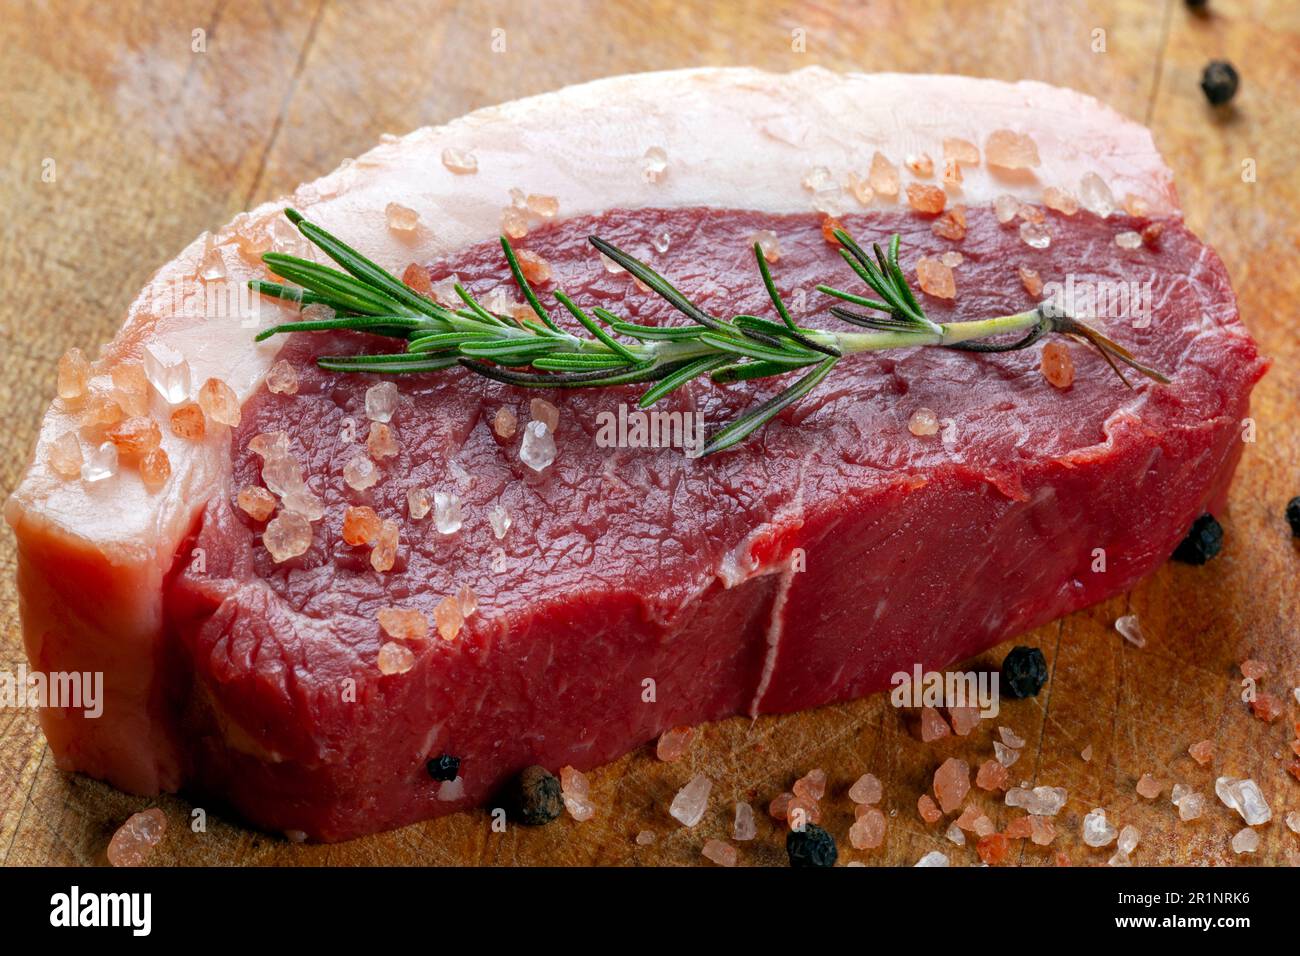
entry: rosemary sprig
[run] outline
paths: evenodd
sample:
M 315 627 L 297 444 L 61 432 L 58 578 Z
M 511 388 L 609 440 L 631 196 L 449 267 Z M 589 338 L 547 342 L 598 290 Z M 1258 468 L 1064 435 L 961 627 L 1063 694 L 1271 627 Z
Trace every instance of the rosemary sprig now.
M 797 326 L 778 291 L 762 248 L 756 242 L 753 255 L 779 322 L 741 313 L 726 319 L 708 313 L 649 266 L 599 237 L 590 237 L 591 244 L 689 319 L 687 325 L 666 327 L 629 322 L 598 306 L 587 312 L 560 288 L 552 297 L 590 336 L 568 333 L 556 321 L 527 280 L 508 238 L 500 238 L 507 266 L 537 320 L 494 314 L 459 284 L 454 288 L 464 307 L 452 309 L 423 296 L 293 209 L 284 211 L 291 222 L 344 271 L 280 252 L 261 257 L 273 273 L 291 284 L 259 280 L 249 283 L 255 292 L 301 305 L 318 304 L 334 309 L 334 318 L 286 323 L 261 331 L 258 342 L 279 333 L 341 329 L 363 331 L 405 341 L 405 351 L 386 354 L 319 357 L 318 366 L 332 371 L 400 374 L 432 372 L 458 365 L 498 382 L 531 388 L 593 388 L 648 382 L 638 406 L 648 408 L 688 382 L 706 376 L 721 384 L 804 371 L 795 382 L 712 434 L 702 453 L 707 455 L 735 446 L 818 386 L 847 354 L 926 345 L 995 353 L 1026 348 L 1048 333 L 1064 334 L 1095 347 L 1126 384 L 1119 363 L 1160 382 L 1168 378 L 1138 362 L 1127 350 L 1076 319 L 1054 312 L 1046 302 L 1025 312 L 979 320 L 941 324 L 928 319 L 899 264 L 899 235 L 868 253 L 845 231 L 835 231 L 843 260 L 875 295 L 866 296 L 821 284 L 816 289 L 855 308 L 831 306 L 830 314 L 864 331 L 834 332 Z M 1023 336 L 1012 343 L 983 341 L 1012 332 Z

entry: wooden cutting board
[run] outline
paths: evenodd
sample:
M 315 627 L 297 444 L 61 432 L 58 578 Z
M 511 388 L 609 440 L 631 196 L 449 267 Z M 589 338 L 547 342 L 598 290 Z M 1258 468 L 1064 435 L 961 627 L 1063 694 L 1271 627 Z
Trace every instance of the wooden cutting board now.
M 0 97 L 9 147 L 0 192 L 4 241 L 0 246 L 1 398 L 8 411 L 0 485 L 11 489 L 27 460 L 40 416 L 52 394 L 55 361 L 69 345 L 92 348 L 111 337 L 130 299 L 152 271 L 196 235 L 370 147 L 381 134 L 441 122 L 477 107 L 609 74 L 700 65 L 952 72 L 1071 85 L 1150 125 L 1178 180 L 1188 222 L 1223 258 L 1237 287 L 1242 315 L 1276 365 L 1254 393 L 1257 441 L 1247 448 L 1232 494 L 1224 554 L 1206 568 L 1168 565 L 1130 593 L 1039 629 L 1022 639 L 1045 652 L 1053 676 L 1038 699 L 1007 703 L 999 720 L 1029 740 L 1012 778 L 1068 788 L 1070 796 L 1052 849 L 1018 844 L 1012 859 L 1038 866 L 1062 848 L 1077 865 L 1103 862 L 1110 853 L 1082 845 L 1078 822 L 1094 806 L 1143 832 L 1135 860 L 1146 864 L 1235 863 L 1228 843 L 1241 822 L 1212 797 L 1216 774 L 1256 778 L 1275 810 L 1251 863 L 1300 863 L 1300 840 L 1280 820 L 1300 804 L 1300 783 L 1287 775 L 1300 672 L 1300 556 L 1283 521 L 1284 502 L 1300 492 L 1300 343 L 1294 331 L 1300 210 L 1294 154 L 1300 57 L 1300 7 L 1288 0 L 1212 1 L 1210 17 L 1193 15 L 1180 0 L 1072 3 L 881 0 L 852 11 L 831 3 L 577 2 L 394 5 L 226 0 L 110 4 L 65 1 L 12 6 L 0 23 Z M 337 846 L 300 846 L 246 829 L 209 807 L 206 832 L 191 831 L 192 805 L 182 798 L 141 799 L 56 770 L 32 712 L 0 709 L 0 863 L 103 864 L 108 837 L 130 813 L 156 804 L 170 824 L 153 862 L 190 864 L 698 864 L 704 839 L 728 836 L 734 800 L 765 804 L 812 766 L 830 773 L 823 821 L 841 842 L 843 860 L 909 865 L 933 848 L 948 851 L 957 865 L 977 861 L 918 818 L 915 802 L 947 755 L 977 763 L 990 756 L 992 726 L 929 746 L 914 739 L 885 699 L 879 697 L 796 715 L 706 725 L 683 761 L 663 765 L 647 747 L 591 774 L 595 819 L 493 834 L 486 814 L 476 811 Z M 847 785 L 868 769 L 884 781 L 889 832 L 884 847 L 867 853 L 849 849 Z M 22 659 L 14 582 L 13 537 L 0 532 L 0 668 L 14 670 Z M 1263 725 L 1240 702 L 1238 662 L 1249 656 L 1273 665 L 1263 686 L 1288 702 L 1284 719 Z M 1235 111 L 1212 114 L 1196 83 L 1210 58 L 1230 58 L 1244 74 Z M 715 781 L 710 811 L 696 829 L 683 829 L 665 813 L 674 791 L 699 770 Z M 782 836 L 761 811 L 758 840 L 740 846 L 745 864 L 783 863 Z M 1167 797 L 1171 782 L 1190 784 L 1211 800 L 1203 820 L 1182 825 Z M 1149 643 L 1140 651 L 1117 637 L 1113 621 L 1137 613 Z M 1216 741 L 1214 766 L 1199 768 L 1185 751 L 1203 737 Z M 1164 794 L 1148 802 L 1133 787 L 1145 771 L 1165 782 Z M 1009 811 L 978 791 L 976 798 L 1001 826 Z M 658 835 L 650 847 L 633 842 L 643 828 Z M 496 29 L 504 29 L 505 51 L 492 50 Z M 1257 179 L 1242 181 L 1249 160 Z

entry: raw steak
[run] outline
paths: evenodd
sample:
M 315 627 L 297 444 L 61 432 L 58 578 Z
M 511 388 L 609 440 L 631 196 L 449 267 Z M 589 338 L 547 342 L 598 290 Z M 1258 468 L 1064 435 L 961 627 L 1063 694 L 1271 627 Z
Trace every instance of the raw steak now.
M 502 406 L 528 421 L 528 394 L 458 371 L 403 378 L 392 424 L 400 449 L 362 493 L 344 483 L 343 468 L 365 445 L 365 392 L 377 378 L 320 372 L 312 356 L 392 348 L 391 343 L 350 333 L 302 334 L 254 347 L 249 328 L 150 307 L 159 285 L 206 272 L 247 279 L 267 241 L 292 250 L 296 240 L 272 225 L 284 203 L 264 206 L 194 244 L 155 278 L 100 361 L 99 378 L 158 338 L 189 358 L 195 386 L 214 375 L 230 383 L 243 403 L 243 422 L 193 442 L 163 431 L 174 473 L 151 495 L 130 467 L 95 485 L 59 478 L 46 465 L 50 442 L 74 426 L 77 409 L 59 400 L 48 413 L 34 463 L 6 509 L 17 534 L 28 655 L 43 670 L 104 670 L 108 698 L 102 719 L 51 709 L 42 718 L 59 763 L 140 793 L 183 788 L 225 799 L 258 826 L 334 841 L 482 803 L 523 765 L 594 767 L 680 723 L 800 709 L 880 690 L 894 671 L 945 666 L 1052 618 L 1124 590 L 1166 559 L 1198 513 L 1219 509 L 1242 446 L 1237 429 L 1265 364 L 1241 324 L 1222 264 L 1182 226 L 1170 177 L 1145 131 L 1084 96 L 1043 86 L 952 78 L 707 70 L 611 79 L 492 109 L 388 143 L 292 196 L 291 204 L 399 274 L 414 261 L 436 281 L 454 273 L 485 298 L 506 276 L 495 239 L 511 188 L 558 198 L 560 214 L 516 242 L 550 262 L 553 287 L 643 322 L 676 322 L 665 305 L 601 265 L 585 238 L 596 233 L 646 258 L 709 309 L 768 314 L 748 250 L 755 232 L 772 231 L 781 246 L 776 279 L 810 325 L 835 328 L 815 283 L 851 284 L 813 203 L 865 241 L 900 232 L 909 276 L 920 256 L 959 250 L 955 301 L 924 298 L 936 321 L 984 317 L 1031 307 L 1017 265 L 1051 280 L 1150 282 L 1151 324 L 1104 317 L 1093 322 L 1173 380 L 1126 389 L 1096 356 L 1072 346 L 1077 378 L 1067 391 L 1050 387 L 1038 370 L 1039 350 L 985 356 L 926 348 L 846 359 L 822 388 L 736 451 L 697 461 L 674 449 L 605 448 L 597 440 L 598 415 L 635 402 L 636 389 L 544 393 L 559 409 L 555 462 L 539 474 L 519 461 L 520 433 L 504 440 L 491 427 Z M 940 162 L 946 136 L 984 143 L 999 128 L 1032 133 L 1041 164 L 1014 173 L 971 164 L 948 200 L 966 206 L 967 235 L 948 241 L 898 200 L 809 191 L 810 168 L 865 173 L 877 149 L 894 163 L 923 150 Z M 325 509 L 306 554 L 277 564 L 262 544 L 263 527 L 235 505 L 239 489 L 262 483 L 250 438 L 282 429 Z M 380 673 L 381 607 L 434 608 L 467 584 L 480 604 L 453 639 L 413 640 L 410 670 Z M 1045 213 L 1051 245 L 1034 249 L 991 208 L 998 194 L 1038 204 L 1047 185 L 1079 193 L 1083 174 L 1096 172 L 1135 214 Z M 382 574 L 340 536 L 345 507 L 365 503 L 401 528 L 394 568 Z M 665 407 L 720 424 L 779 387 L 762 381 L 741 386 L 690 385 Z M 416 484 L 459 496 L 465 521 L 453 535 L 407 515 L 406 491 Z M 296 394 L 270 394 L 261 380 L 276 357 L 298 370 Z M 425 762 L 444 753 L 461 759 L 456 781 L 432 780 Z M 1120 248 L 1114 236 L 1156 223 L 1164 231 L 1139 249 Z M 936 436 L 912 435 L 908 417 L 929 407 L 944 426 Z M 389 227 L 389 201 L 420 213 L 415 233 Z M 476 154 L 477 173 L 454 172 L 442 159 L 446 147 Z M 499 539 L 488 518 L 501 506 L 513 523 Z M 908 125 L 880 103 L 909 100 Z M 644 158 L 653 146 L 667 155 L 661 175 Z M 1097 547 L 1106 550 L 1106 572 L 1092 572 Z

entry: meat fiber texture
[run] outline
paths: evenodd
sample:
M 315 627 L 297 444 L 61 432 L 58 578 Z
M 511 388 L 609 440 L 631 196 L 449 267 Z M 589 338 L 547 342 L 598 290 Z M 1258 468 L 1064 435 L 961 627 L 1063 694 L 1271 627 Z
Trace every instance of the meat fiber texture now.
M 256 825 L 334 841 L 481 804 L 525 764 L 598 766 L 677 724 L 811 707 L 880 690 L 894 671 L 947 666 L 1019 632 L 1126 589 L 1166 559 L 1198 514 L 1220 508 L 1241 449 L 1238 430 L 1264 363 L 1241 322 L 1220 260 L 1183 227 L 1171 177 L 1145 129 L 1072 90 L 955 77 L 833 74 L 813 68 L 784 76 L 748 70 L 698 70 L 613 78 L 493 108 L 392 141 L 195 242 L 153 278 L 98 361 L 96 384 L 155 340 L 188 356 L 196 386 L 212 375 L 229 382 L 244 404 L 244 423 L 193 443 L 163 431 L 174 472 L 163 490 L 150 495 L 131 468 L 92 486 L 59 478 L 45 464 L 48 443 L 75 426 L 76 409 L 51 405 L 32 464 L 5 511 L 17 534 L 24 637 L 33 666 L 104 672 L 104 716 L 47 708 L 41 720 L 58 763 L 142 794 L 183 788 L 224 799 Z M 495 239 L 513 187 L 559 199 L 560 217 L 518 243 L 546 257 L 567 291 L 641 321 L 676 322 L 662 304 L 602 268 L 584 241 L 594 231 L 643 256 L 717 312 L 767 312 L 746 249 L 754 229 L 773 229 L 781 244 L 777 282 L 787 291 L 852 279 L 824 240 L 803 179 L 812 166 L 864 173 L 872 155 L 940 154 L 947 136 L 982 144 L 996 128 L 1032 134 L 1042 163 L 1017 173 L 967 166 L 960 193 L 971 227 L 959 244 L 935 238 L 928 220 L 884 200 L 846 213 L 844 225 L 866 240 L 901 231 L 909 275 L 919 255 L 961 250 L 956 302 L 924 301 L 938 322 L 1000 314 L 1032 306 L 1013 265 L 1036 267 L 1044 278 L 1151 282 L 1151 325 L 1103 319 L 1095 323 L 1173 379 L 1125 389 L 1098 358 L 1075 348 L 1076 384 L 1061 392 L 1037 372 L 1038 351 L 987 356 L 926 348 L 848 358 L 818 391 L 736 451 L 696 461 L 672 449 L 603 448 L 594 440 L 597 415 L 636 400 L 634 389 L 545 394 L 560 408 L 556 462 L 539 476 L 518 460 L 519 439 L 496 438 L 489 419 L 504 404 L 526 419 L 528 394 L 457 371 L 403 379 L 394 426 L 402 449 L 364 496 L 343 485 L 345 417 L 364 423 L 364 392 L 375 378 L 320 373 L 311 356 L 386 347 L 362 335 L 304 334 L 256 345 L 240 322 L 159 305 L 159 291 L 197 278 L 216 251 L 231 282 L 264 274 L 239 250 L 265 236 L 284 251 L 306 251 L 275 222 L 289 203 L 399 275 L 413 261 L 486 293 L 505 276 Z M 258 477 L 248 438 L 283 427 L 326 509 L 307 554 L 277 566 L 233 496 Z M 1047 185 L 1076 192 L 1086 172 L 1146 204 L 1146 218 L 1050 215 L 1052 246 L 1034 251 L 991 213 L 997 194 L 1037 203 Z M 431 610 L 463 583 L 480 594 L 480 607 L 455 640 L 414 644 L 415 666 L 401 675 L 379 673 L 377 609 L 395 605 Z M 365 502 L 403 532 L 396 567 L 382 575 L 339 536 L 343 507 Z M 720 424 L 775 389 L 760 382 L 724 388 L 694 383 L 665 406 Z M 416 483 L 461 495 L 465 527 L 448 537 L 406 517 L 405 490 Z M 297 396 L 269 396 L 261 381 L 277 356 L 300 370 Z M 1155 220 L 1165 227 L 1155 246 L 1122 251 L 1112 237 Z M 462 758 L 458 784 L 431 780 L 424 762 L 444 752 Z M 908 415 L 923 406 L 945 420 L 941 434 L 923 439 L 907 431 Z M 389 228 L 385 209 L 394 201 L 420 214 L 414 234 Z M 456 175 L 441 162 L 445 148 L 474 152 L 479 171 Z M 515 525 L 499 542 L 485 519 L 492 504 L 505 506 Z M 657 182 L 642 175 L 647 149 L 663 148 L 668 166 Z M 806 322 L 835 327 L 814 293 Z M 648 236 L 667 231 L 669 251 L 652 254 Z M 1092 572 L 1097 548 L 1106 550 L 1106 572 Z M 284 318 L 267 303 L 262 322 Z

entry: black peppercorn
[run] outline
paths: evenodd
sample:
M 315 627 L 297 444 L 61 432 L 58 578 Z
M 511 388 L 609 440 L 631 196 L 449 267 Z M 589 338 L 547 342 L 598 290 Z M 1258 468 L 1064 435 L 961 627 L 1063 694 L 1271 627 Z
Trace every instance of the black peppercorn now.
M 1220 106 L 1229 102 L 1236 94 L 1239 83 L 1239 76 L 1234 67 L 1226 61 L 1211 61 L 1204 69 L 1200 85 L 1209 102 L 1215 106 Z
M 1001 685 L 1005 694 L 1014 699 L 1021 699 L 1032 696 L 1037 696 L 1048 677 L 1048 670 L 1044 654 L 1037 648 L 1016 645 L 1005 657 L 1001 666 Z
M 790 867 L 833 867 L 839 856 L 834 839 L 826 830 L 815 824 L 807 823 L 802 830 L 792 830 L 787 833 L 786 846 Z
M 503 795 L 505 807 L 509 816 L 517 822 L 530 826 L 539 826 L 550 822 L 559 816 L 563 808 L 560 780 L 541 766 L 534 765 L 525 769 L 508 784 Z
M 446 754 L 442 754 L 435 758 L 428 760 L 426 767 L 431 778 L 440 781 L 452 781 L 458 776 L 460 764 L 460 758 Z
M 1290 526 L 1293 536 L 1300 538 L 1300 495 L 1291 499 L 1288 503 L 1285 510 L 1286 518 Z
M 1186 537 L 1178 546 L 1172 556 L 1174 560 L 1193 565 L 1203 565 L 1218 554 L 1222 547 L 1223 528 L 1210 514 L 1204 513 L 1194 521 Z

